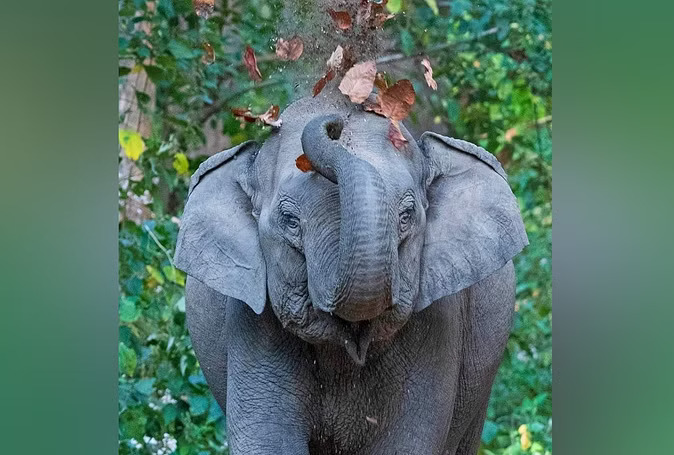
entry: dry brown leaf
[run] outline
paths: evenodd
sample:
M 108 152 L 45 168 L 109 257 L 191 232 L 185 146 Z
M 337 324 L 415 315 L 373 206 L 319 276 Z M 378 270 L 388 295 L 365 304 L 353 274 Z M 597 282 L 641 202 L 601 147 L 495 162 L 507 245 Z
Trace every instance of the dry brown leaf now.
M 350 100 L 355 103 L 360 104 L 368 98 L 373 89 L 376 72 L 376 65 L 374 60 L 372 60 L 354 65 L 344 76 L 339 86 L 339 90 L 345 95 L 349 96 Z
M 254 122 L 259 121 L 267 125 L 274 127 L 280 127 L 282 123 L 278 117 L 280 110 L 278 105 L 271 105 L 265 113 L 258 115 L 252 113 L 249 108 L 232 108 L 231 111 L 234 115 L 241 118 L 247 122 L 253 123 Z
M 254 115 L 248 108 L 232 108 L 231 110 L 233 114 L 237 117 L 243 118 L 246 122 L 248 122 L 252 123 L 256 121 L 258 117 L 258 116 Z
M 332 9 L 329 9 L 328 12 L 339 29 L 344 30 L 349 30 L 352 26 L 352 20 L 350 15 L 348 11 L 336 11 Z
M 314 97 L 318 95 L 323 89 L 327 83 L 328 82 L 334 78 L 334 71 L 330 69 L 326 73 L 323 77 L 319 79 L 313 88 L 313 95 Z
M 300 58 L 303 52 L 304 47 L 302 39 L 296 36 L 289 40 L 284 40 L 283 38 L 279 38 L 276 44 L 276 54 L 280 59 L 294 61 Z
M 205 53 L 203 57 L 202 58 L 202 62 L 205 64 L 209 65 L 215 62 L 215 52 L 212 46 L 207 42 L 202 43 L 202 47 Z
M 437 90 L 437 84 L 433 77 L 433 70 L 431 66 L 430 62 L 428 58 L 423 58 L 421 63 L 424 68 L 424 75 L 427 85 L 434 90 Z
M 408 142 L 405 138 L 400 129 L 399 122 L 392 120 L 390 124 L 388 133 L 388 137 L 391 142 L 396 148 L 400 150 L 404 148 Z
M 311 163 L 308 158 L 305 154 L 301 154 L 296 160 L 296 167 L 303 172 L 307 172 L 313 170 Z
M 370 100 L 372 99 L 368 98 L 362 104 L 365 111 L 368 111 L 373 112 L 379 115 L 383 115 L 383 110 L 382 112 L 381 106 L 378 101 Z
M 404 79 L 397 82 L 391 87 L 381 92 L 378 98 L 381 105 L 382 114 L 394 121 L 402 120 L 407 117 L 415 101 L 415 94 L 413 86 L 409 80 Z
M 247 45 L 244 52 L 243 61 L 248 71 L 251 78 L 256 82 L 262 81 L 262 76 L 258 67 L 256 57 L 253 49 L 248 45 Z
M 384 74 L 380 72 L 376 74 L 374 84 L 377 89 L 381 91 L 388 89 L 388 83 Z
M 194 8 L 197 15 L 202 18 L 206 19 L 213 13 L 215 0 L 194 0 Z
M 269 109 L 263 114 L 258 117 L 264 124 L 269 125 L 273 127 L 281 127 L 281 121 L 278 117 L 280 112 L 279 106 L 275 105 L 271 105 Z
M 338 45 L 336 49 L 333 52 L 330 57 L 327 61 L 327 67 L 331 70 L 335 70 L 341 67 L 343 61 L 344 51 L 341 45 Z

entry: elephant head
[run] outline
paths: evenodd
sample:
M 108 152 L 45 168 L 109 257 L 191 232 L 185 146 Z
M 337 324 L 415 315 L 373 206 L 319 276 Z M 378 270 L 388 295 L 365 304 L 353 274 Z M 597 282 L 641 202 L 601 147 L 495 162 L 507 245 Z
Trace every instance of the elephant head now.
M 370 341 L 390 339 L 411 316 L 438 299 L 469 287 L 503 266 L 528 243 L 519 210 L 500 164 L 491 154 L 473 144 L 427 132 L 417 142 L 402 128 L 408 143 L 404 151 L 394 148 L 388 137 L 389 121 L 351 104 L 326 96 L 296 101 L 281 114 L 282 124 L 262 146 L 248 142 L 207 159 L 193 176 L 176 249 L 176 266 L 218 292 L 246 303 L 259 315 L 268 303 L 283 327 L 310 343 L 332 343 L 345 347 L 353 359 L 362 365 Z M 295 167 L 295 159 L 304 152 L 314 169 L 306 174 Z

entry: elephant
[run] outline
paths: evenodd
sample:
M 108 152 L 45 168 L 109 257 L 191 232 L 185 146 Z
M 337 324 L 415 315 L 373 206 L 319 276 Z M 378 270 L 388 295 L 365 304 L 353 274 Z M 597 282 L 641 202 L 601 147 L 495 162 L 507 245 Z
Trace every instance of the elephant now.
M 515 274 L 512 260 L 528 243 L 519 208 L 499 160 L 478 145 L 426 131 L 416 142 L 404 125 L 400 128 L 408 143 L 398 150 L 388 137 L 390 121 L 340 97 L 327 95 L 293 101 L 280 116 L 282 123 L 263 144 L 248 141 L 206 159 L 192 177 L 176 246 L 175 265 L 186 273 L 186 321 L 194 349 L 209 386 L 227 418 L 230 454 L 271 455 L 475 454 L 478 450 L 490 392 L 512 325 L 515 302 Z M 304 152 L 313 169 L 303 173 L 296 165 L 296 158 Z

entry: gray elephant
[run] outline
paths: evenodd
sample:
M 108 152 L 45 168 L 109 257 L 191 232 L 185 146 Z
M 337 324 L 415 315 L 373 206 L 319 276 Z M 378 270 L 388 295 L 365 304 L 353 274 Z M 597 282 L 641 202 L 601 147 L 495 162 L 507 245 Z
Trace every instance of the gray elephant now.
M 187 321 L 195 351 L 210 387 L 227 416 L 230 446 L 232 454 L 363 454 L 475 454 L 478 448 L 491 386 L 511 328 L 515 294 L 515 276 L 511 259 L 528 244 L 519 210 L 499 162 L 477 145 L 427 132 L 416 142 L 403 127 L 408 146 L 398 151 L 388 138 L 389 121 L 335 96 L 323 95 L 292 103 L 281 116 L 282 124 L 261 147 L 250 141 L 207 159 L 193 176 L 177 244 L 176 265 L 188 274 L 186 289 Z M 294 162 L 304 152 L 314 169 L 303 174 Z

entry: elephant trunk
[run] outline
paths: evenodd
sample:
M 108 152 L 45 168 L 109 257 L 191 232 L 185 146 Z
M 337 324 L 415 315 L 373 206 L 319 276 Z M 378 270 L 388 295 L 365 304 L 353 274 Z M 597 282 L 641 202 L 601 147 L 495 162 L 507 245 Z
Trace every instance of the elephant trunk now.
M 322 290 L 312 293 L 319 298 L 314 304 L 321 310 L 331 312 L 348 321 L 359 321 L 373 319 L 392 305 L 393 298 L 392 281 L 392 267 L 396 251 L 389 210 L 386 203 L 384 182 L 375 168 L 369 163 L 351 154 L 337 142 L 343 127 L 343 121 L 335 114 L 314 119 L 307 124 L 301 138 L 303 150 L 315 171 L 338 185 L 340 202 L 340 225 L 337 257 L 328 257 L 321 261 L 319 276 L 328 277 L 327 281 L 320 286 Z M 317 284 L 309 284 L 315 288 Z

